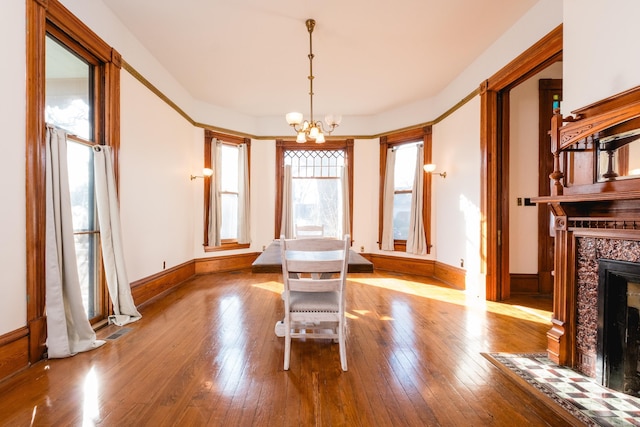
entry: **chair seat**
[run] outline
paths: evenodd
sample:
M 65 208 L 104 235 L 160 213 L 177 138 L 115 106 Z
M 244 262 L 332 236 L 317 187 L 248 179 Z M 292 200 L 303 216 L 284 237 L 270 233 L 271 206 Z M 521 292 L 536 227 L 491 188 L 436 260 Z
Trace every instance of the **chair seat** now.
M 340 297 L 338 292 L 300 292 L 292 291 L 290 294 L 290 312 L 316 312 L 337 313 L 339 310 L 339 299 Z

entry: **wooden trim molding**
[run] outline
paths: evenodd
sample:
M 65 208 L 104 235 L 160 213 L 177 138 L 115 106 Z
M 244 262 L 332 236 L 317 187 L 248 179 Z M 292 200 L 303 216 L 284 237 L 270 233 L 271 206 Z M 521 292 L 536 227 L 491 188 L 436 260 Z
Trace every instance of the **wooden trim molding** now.
M 379 254 L 361 254 L 374 264 L 374 268 L 381 270 L 404 274 L 431 277 L 439 280 L 461 290 L 466 289 L 466 270 L 436 261 Z
M 453 266 L 436 261 L 435 266 L 434 277 L 458 289 L 465 290 L 466 288 L 466 270 L 458 267 Z
M 538 274 L 523 274 L 512 273 L 510 276 L 511 290 L 511 294 L 538 294 L 542 293 L 540 287 Z
M 261 253 L 256 252 L 226 256 L 201 258 L 195 260 L 195 274 L 197 275 L 217 273 L 241 270 L 251 268 L 251 265 L 260 254 Z
M 435 271 L 435 261 L 415 258 L 402 257 L 382 254 L 361 254 L 374 264 L 374 269 L 378 269 L 388 271 L 399 273 L 430 277 L 434 277 Z
M 481 111 L 480 147 L 481 153 L 481 215 L 484 219 L 480 232 L 481 272 L 485 279 L 486 300 L 496 301 L 509 296 L 508 254 L 507 227 L 508 202 L 504 200 L 508 194 L 503 192 L 506 181 L 503 177 L 504 160 L 508 160 L 508 153 L 502 152 L 508 145 L 508 134 L 504 134 L 507 125 L 508 117 L 506 109 L 510 89 L 555 62 L 561 60 L 563 44 L 562 25 L 560 25 L 480 85 Z
M 0 336 L 0 380 L 8 377 L 28 367 L 30 363 L 29 358 L 29 337 L 30 331 L 28 327 L 24 327 Z
M 165 295 L 177 287 L 190 278 L 195 275 L 195 261 L 192 260 L 131 283 L 131 290 L 135 303 L 138 307 L 143 306 L 156 299 Z

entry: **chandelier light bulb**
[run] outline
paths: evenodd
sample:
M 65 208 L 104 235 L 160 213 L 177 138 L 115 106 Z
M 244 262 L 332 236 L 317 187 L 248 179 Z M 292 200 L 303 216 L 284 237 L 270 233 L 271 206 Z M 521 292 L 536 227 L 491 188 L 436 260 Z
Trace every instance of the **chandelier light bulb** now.
M 319 134 L 319 130 L 317 126 L 315 126 L 315 125 L 311 127 L 309 131 L 309 138 L 314 139 L 316 139 L 317 138 Z

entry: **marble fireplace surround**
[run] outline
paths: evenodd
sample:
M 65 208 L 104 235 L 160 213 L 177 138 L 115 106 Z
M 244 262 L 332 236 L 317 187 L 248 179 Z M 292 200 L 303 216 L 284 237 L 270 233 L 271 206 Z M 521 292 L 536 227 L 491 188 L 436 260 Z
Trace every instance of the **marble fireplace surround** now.
M 599 282 L 598 259 L 605 259 L 640 263 L 640 241 L 620 238 L 585 236 L 575 238 L 576 268 L 576 360 L 575 368 L 582 373 L 590 377 L 596 378 L 598 315 L 598 288 Z M 606 235 L 606 230 L 601 233 Z

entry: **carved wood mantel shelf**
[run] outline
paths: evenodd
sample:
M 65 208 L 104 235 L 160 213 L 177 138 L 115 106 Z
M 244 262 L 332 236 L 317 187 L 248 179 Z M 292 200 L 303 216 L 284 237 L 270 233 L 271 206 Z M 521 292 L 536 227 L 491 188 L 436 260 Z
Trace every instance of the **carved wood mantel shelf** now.
M 640 262 L 640 174 L 640 114 L 640 86 L 572 112 L 573 116 L 563 118 L 557 110 L 552 120 L 551 139 L 551 151 L 554 157 L 554 171 L 550 176 L 551 196 L 532 198 L 533 203 L 547 204 L 553 219 L 554 253 L 554 295 L 552 327 L 547 333 L 548 355 L 555 363 L 573 367 L 588 375 L 594 375 L 597 327 L 597 317 L 593 315 L 597 307 L 597 260 L 601 258 Z

